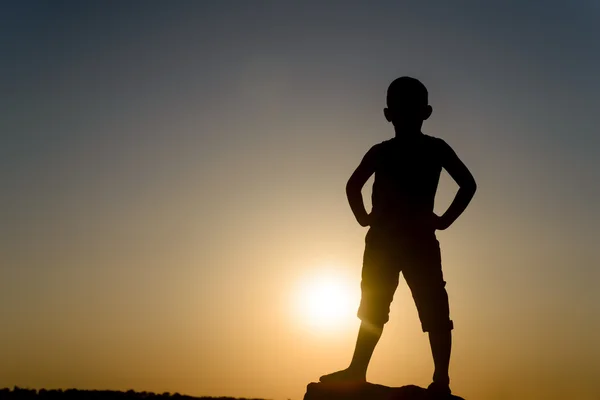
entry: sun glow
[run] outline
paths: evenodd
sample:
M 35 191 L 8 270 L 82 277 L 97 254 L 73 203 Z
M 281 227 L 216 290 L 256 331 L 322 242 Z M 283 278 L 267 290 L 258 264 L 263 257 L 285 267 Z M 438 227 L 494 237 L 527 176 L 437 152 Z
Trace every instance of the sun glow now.
M 300 322 L 312 329 L 323 331 L 330 331 L 348 327 L 351 323 L 356 321 L 356 314 L 360 294 L 359 283 L 349 279 L 347 275 L 338 271 L 328 271 L 316 270 L 300 282 L 296 291 L 295 304 Z

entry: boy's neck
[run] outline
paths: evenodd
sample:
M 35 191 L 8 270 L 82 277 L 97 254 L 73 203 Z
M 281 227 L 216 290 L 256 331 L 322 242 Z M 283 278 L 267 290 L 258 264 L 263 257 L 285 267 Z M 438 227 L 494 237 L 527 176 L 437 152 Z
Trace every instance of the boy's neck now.
M 398 138 L 403 138 L 416 137 L 420 135 L 422 135 L 421 129 L 419 128 L 408 128 L 394 127 L 395 131 L 395 137 Z

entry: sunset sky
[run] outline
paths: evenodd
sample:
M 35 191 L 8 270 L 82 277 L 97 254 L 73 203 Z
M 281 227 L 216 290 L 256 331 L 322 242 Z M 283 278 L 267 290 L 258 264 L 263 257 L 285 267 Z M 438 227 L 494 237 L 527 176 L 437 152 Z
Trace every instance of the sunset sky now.
M 600 3 L 592 0 L 552 1 L 383 1 L 201 0 L 194 1 L 4 1 L 0 14 L 0 387 L 106 389 L 300 400 L 308 383 L 349 363 L 360 321 L 356 318 L 365 230 L 354 221 L 344 190 L 347 179 L 369 147 L 393 136 L 393 127 L 382 117 L 387 85 L 399 75 L 415 76 L 428 87 L 434 112 L 422 131 L 448 141 L 475 176 L 479 189 L 470 207 L 449 230 L 438 233 L 455 331 L 450 374 L 454 393 L 471 399 L 599 399 L 600 258 L 598 246 L 600 219 Z M 427 336 L 423 334 L 409 290 L 402 280 L 392 304 L 392 312 L 367 374 L 369 381 L 392 386 L 429 384 L 433 368 Z M 442 214 L 458 188 L 444 172 L 435 209 Z M 323 299 L 323 309 L 314 306 L 315 295 Z M 363 194 L 370 207 L 370 182 Z

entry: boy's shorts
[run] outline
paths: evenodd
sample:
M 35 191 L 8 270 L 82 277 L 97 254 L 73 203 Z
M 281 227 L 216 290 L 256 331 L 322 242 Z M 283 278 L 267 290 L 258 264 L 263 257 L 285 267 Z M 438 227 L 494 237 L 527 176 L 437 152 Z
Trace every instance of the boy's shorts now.
M 399 282 L 399 273 L 402 272 L 413 296 L 421 323 L 423 332 L 440 331 L 448 331 L 453 329 L 453 324 L 449 316 L 449 303 L 442 272 L 440 247 L 434 233 L 415 235 L 391 235 L 387 232 L 378 231 L 371 228 L 366 236 L 363 262 L 361 288 L 362 296 L 357 315 L 363 322 L 367 322 L 377 326 L 382 326 L 389 321 L 390 305 Z

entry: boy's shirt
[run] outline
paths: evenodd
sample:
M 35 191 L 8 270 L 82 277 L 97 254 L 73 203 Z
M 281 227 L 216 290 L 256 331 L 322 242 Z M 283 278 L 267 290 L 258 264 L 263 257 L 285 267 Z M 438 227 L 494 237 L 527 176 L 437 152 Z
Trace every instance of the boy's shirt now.
M 429 232 L 431 219 L 433 213 L 435 196 L 442 168 L 442 147 L 448 145 L 441 139 L 423 134 L 410 138 L 394 138 L 375 145 L 369 152 L 375 167 L 375 176 L 372 195 L 372 216 L 371 227 L 407 233 Z

